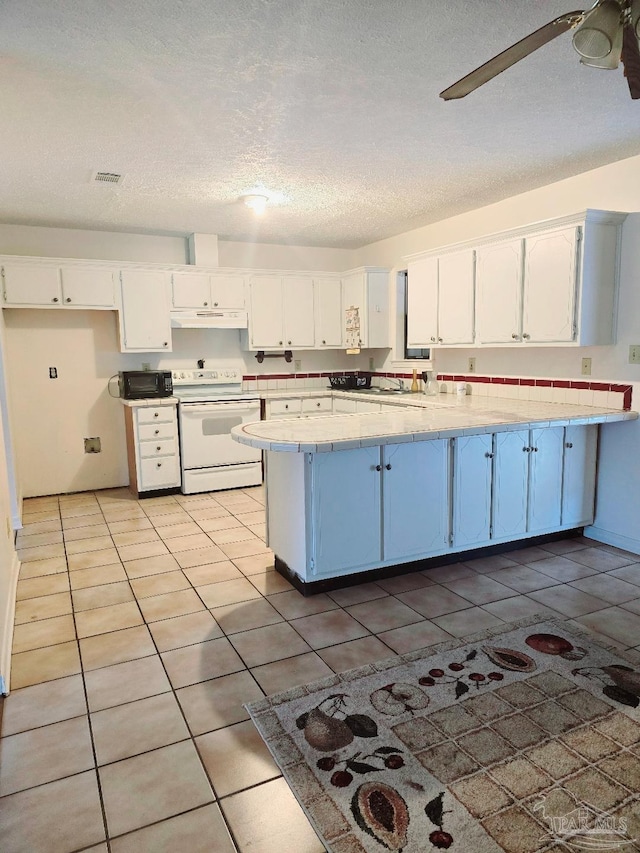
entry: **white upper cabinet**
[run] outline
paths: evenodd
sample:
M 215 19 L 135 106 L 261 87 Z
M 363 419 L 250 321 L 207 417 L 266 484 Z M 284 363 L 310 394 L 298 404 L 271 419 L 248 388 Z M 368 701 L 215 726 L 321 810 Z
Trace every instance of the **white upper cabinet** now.
M 115 309 L 115 297 L 114 274 L 112 270 L 89 266 L 58 266 L 19 264 L 7 264 L 2 267 L 4 286 L 4 303 L 8 306 L 57 307 Z
M 474 250 L 465 251 L 429 256 L 410 263 L 408 270 L 408 295 L 407 314 L 408 318 L 407 345 L 411 348 L 427 347 L 438 344 L 446 346 L 472 344 L 474 340 Z
M 265 275 L 251 278 L 249 284 L 250 303 L 249 316 L 249 340 L 251 349 L 307 348 L 314 347 L 313 281 L 310 277 L 298 276 L 271 276 Z
M 314 315 L 314 303 L 313 280 L 309 278 L 300 276 L 289 276 L 282 279 L 283 322 L 283 330 L 286 347 L 313 347 L 315 342 Z
M 381 270 L 355 270 L 345 275 L 342 280 L 343 336 L 345 348 L 390 348 L 390 335 L 388 309 L 389 299 L 388 272 Z
M 408 347 L 472 344 L 475 318 L 475 344 L 481 346 L 509 345 L 566 346 L 589 346 L 613 343 L 615 301 L 617 284 L 620 226 L 626 214 L 591 210 L 559 220 L 521 228 L 451 252 L 444 250 L 410 258 L 408 262 Z M 470 272 L 470 263 L 464 254 L 476 254 L 475 275 Z
M 438 264 L 438 342 L 444 345 L 469 344 L 474 343 L 474 309 L 475 305 L 474 288 L 474 269 L 475 261 L 473 249 L 440 256 Z
M 153 271 L 123 270 L 120 274 L 121 308 L 119 312 L 120 324 L 120 347 L 122 352 L 150 352 L 171 350 L 170 305 L 170 289 L 169 274 L 162 271 Z
M 477 341 L 481 344 L 513 343 L 522 339 L 522 324 L 523 239 L 512 240 L 479 247 L 476 252 L 476 322 Z
M 314 279 L 314 306 L 315 328 L 315 348 L 342 348 L 342 286 L 339 278 Z
M 522 330 L 522 339 L 528 343 L 565 343 L 574 341 L 576 333 L 576 310 L 578 256 L 577 251 L 581 230 L 575 226 L 530 237 L 525 240 L 524 286 Z
M 438 258 L 434 255 L 409 263 L 408 272 L 407 315 L 407 347 L 412 348 L 421 348 L 438 342 Z
M 221 273 L 173 272 L 172 277 L 172 307 L 178 310 L 182 309 L 215 308 L 234 310 L 245 310 L 245 283 L 244 276 L 237 274 Z

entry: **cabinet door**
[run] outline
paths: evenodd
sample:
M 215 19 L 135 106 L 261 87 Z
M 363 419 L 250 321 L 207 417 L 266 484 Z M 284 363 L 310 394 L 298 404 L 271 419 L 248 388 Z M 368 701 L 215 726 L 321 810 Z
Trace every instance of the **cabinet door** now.
M 438 341 L 438 259 L 434 257 L 429 257 L 408 264 L 407 303 L 407 347 L 412 348 L 427 347 Z
M 494 437 L 494 465 L 492 491 L 492 538 L 497 539 L 515 538 L 526 533 L 527 527 L 528 472 L 530 454 L 529 449 L 529 430 L 496 433 Z
M 455 439 L 454 453 L 453 504 L 453 544 L 457 547 L 468 547 L 488 543 L 490 538 L 491 507 L 492 435 L 483 434 L 462 437 Z
M 355 403 L 355 411 L 359 413 L 364 412 L 381 412 L 382 406 L 380 403 L 363 400 L 356 400 Z
M 381 560 L 381 474 L 380 447 L 371 447 L 352 450 L 313 454 L 311 464 L 311 508 L 313 539 L 311 550 L 313 563 L 312 569 L 315 574 L 335 573 L 368 565 Z
M 449 509 L 448 492 L 449 456 L 447 439 L 392 445 L 383 447 L 383 478 L 382 482 L 383 520 L 383 560 L 390 560 L 444 552 L 448 546 Z
M 283 323 L 282 279 L 278 276 L 261 276 L 250 281 L 250 313 L 249 317 L 251 344 L 254 348 L 262 349 L 273 348 L 282 348 L 284 344 Z
M 575 309 L 577 282 L 577 242 L 580 229 L 573 226 L 531 237 L 525 240 L 524 296 L 522 334 L 524 342 L 571 342 L 575 336 Z
M 172 304 L 175 309 L 189 309 L 209 307 L 211 302 L 211 298 L 209 278 L 208 274 L 188 273 L 172 273 Z
M 60 273 L 58 267 L 3 265 L 2 270 L 4 285 L 4 300 L 5 304 L 22 305 L 61 305 Z
M 517 239 L 507 242 L 479 247 L 476 251 L 476 324 L 477 341 L 482 344 L 513 343 L 521 340 L 522 292 L 523 270 L 523 240 Z
M 63 267 L 61 271 L 63 304 L 73 306 L 103 308 L 115 308 L 115 292 L 113 271 L 109 270 L 87 268 Z
M 284 339 L 287 347 L 314 347 L 314 308 L 313 279 L 304 277 L 290 276 L 284 278 L 282 287 L 284 316 Z
M 246 305 L 245 284 L 245 280 L 243 276 L 230 274 L 216 274 L 210 276 L 211 286 L 211 291 L 213 307 L 217 308 L 233 310 L 245 310 Z
M 120 317 L 121 339 L 121 351 L 171 351 L 171 334 L 169 308 L 170 303 L 168 275 L 164 272 L 148 271 L 122 271 L 120 275 L 121 281 L 121 304 Z
M 336 397 L 333 401 L 333 413 L 336 414 L 355 413 L 357 401 L 353 399 L 345 399 Z
M 315 279 L 314 284 L 315 316 L 315 348 L 322 348 L 327 347 L 340 348 L 342 344 L 342 289 L 340 279 Z
M 563 482 L 562 495 L 562 525 L 582 526 L 593 523 L 596 474 L 597 442 L 598 426 L 592 425 L 569 426 L 565 427 Z
M 367 320 L 366 309 L 365 278 L 364 274 L 353 274 L 342 279 L 342 319 L 343 339 L 346 347 L 367 347 Z M 357 324 L 354 328 L 347 327 L 347 312 L 351 309 L 357 309 Z
M 475 258 L 473 249 L 440 256 L 438 263 L 438 342 L 446 344 L 470 344 L 474 342 L 475 291 L 475 280 L 474 276 Z
M 561 520 L 562 472 L 564 427 L 536 428 L 530 431 L 530 453 L 528 511 L 528 533 L 559 528 Z

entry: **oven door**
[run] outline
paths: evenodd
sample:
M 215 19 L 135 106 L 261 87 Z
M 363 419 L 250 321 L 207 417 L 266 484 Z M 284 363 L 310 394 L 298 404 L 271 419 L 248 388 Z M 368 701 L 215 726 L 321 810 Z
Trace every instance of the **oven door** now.
M 179 406 L 181 458 L 183 469 L 190 469 L 240 464 L 250 462 L 261 461 L 261 451 L 236 442 L 230 435 L 231 428 L 244 423 L 260 420 L 260 401 L 220 402 L 198 403 L 181 402 Z

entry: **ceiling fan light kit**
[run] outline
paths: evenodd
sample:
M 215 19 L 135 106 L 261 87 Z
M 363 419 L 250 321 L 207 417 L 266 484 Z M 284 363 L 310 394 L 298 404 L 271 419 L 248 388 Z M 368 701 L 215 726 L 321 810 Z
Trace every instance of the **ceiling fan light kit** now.
M 587 10 L 569 12 L 553 20 L 494 57 L 440 93 L 440 97 L 446 100 L 462 98 L 568 30 L 575 30 L 572 41 L 583 65 L 606 70 L 617 69 L 621 59 L 632 99 L 640 99 L 640 0 L 598 0 Z

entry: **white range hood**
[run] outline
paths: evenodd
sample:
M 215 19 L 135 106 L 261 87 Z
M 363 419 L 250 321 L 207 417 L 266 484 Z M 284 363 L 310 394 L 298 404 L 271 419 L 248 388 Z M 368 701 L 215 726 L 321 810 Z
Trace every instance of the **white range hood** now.
M 239 329 L 248 327 L 247 312 L 239 310 L 195 310 L 173 311 L 170 315 L 172 328 L 198 328 Z

